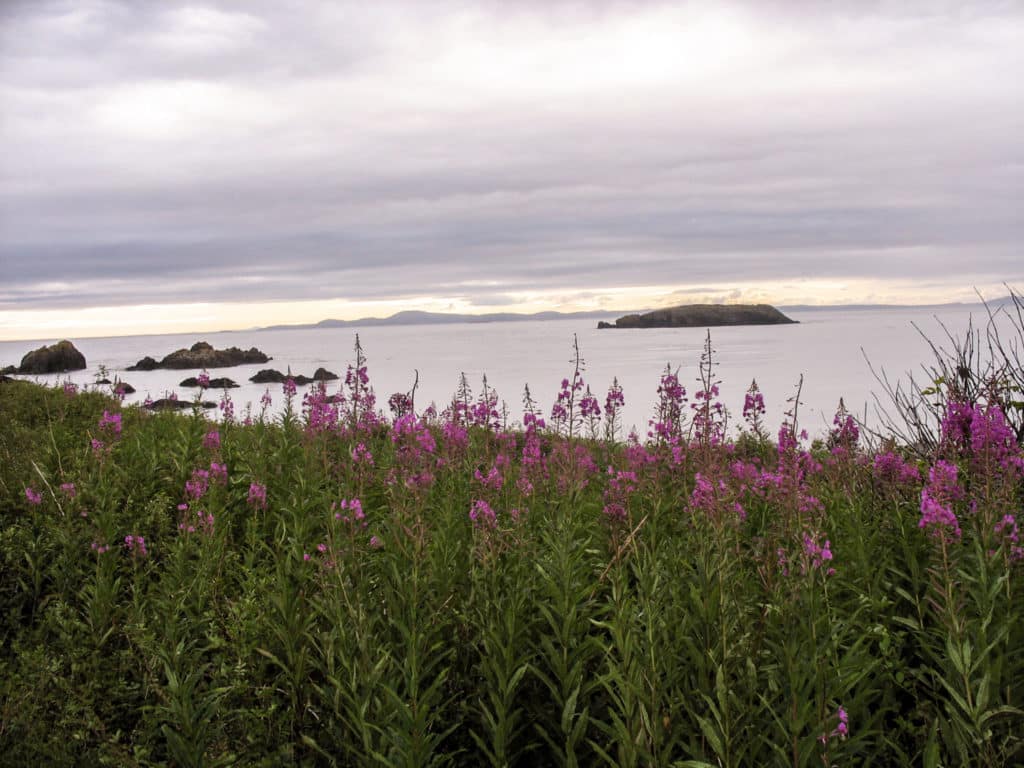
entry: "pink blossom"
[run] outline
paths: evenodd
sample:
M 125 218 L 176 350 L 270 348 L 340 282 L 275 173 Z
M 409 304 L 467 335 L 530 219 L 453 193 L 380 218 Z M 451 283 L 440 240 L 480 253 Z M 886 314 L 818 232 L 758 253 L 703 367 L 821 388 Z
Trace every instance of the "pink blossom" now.
M 267 504 L 266 486 L 254 482 L 250 484 L 247 499 L 247 503 L 252 507 L 256 509 L 265 509 Z
M 475 528 L 488 529 L 494 529 L 497 525 L 496 513 L 485 500 L 476 500 L 472 503 L 469 516 Z

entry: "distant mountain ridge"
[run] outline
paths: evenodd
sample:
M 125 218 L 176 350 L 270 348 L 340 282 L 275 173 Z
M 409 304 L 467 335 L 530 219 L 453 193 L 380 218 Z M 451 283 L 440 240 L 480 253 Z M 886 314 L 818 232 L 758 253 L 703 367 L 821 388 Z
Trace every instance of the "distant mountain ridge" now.
M 618 313 L 610 311 L 588 311 L 565 313 L 554 311 L 546 311 L 527 314 L 510 312 L 475 314 L 461 314 L 406 310 L 384 318 L 370 317 L 353 320 L 326 319 L 312 324 L 286 324 L 263 327 L 256 330 L 279 330 L 302 329 L 393 326 L 410 325 L 432 325 L 466 323 L 477 324 L 481 323 L 573 319 L 591 319 L 613 317 Z
M 623 316 L 622 311 L 598 310 L 570 312 L 545 311 L 533 313 L 504 312 L 477 314 L 430 312 L 417 310 L 405 310 L 386 317 L 366 317 L 354 320 L 325 319 L 315 323 L 284 324 L 223 331 L 228 333 L 250 331 L 277 330 L 308 330 L 322 328 L 345 328 L 456 324 L 462 323 L 475 324 L 498 322 L 509 322 L 570 319 L 589 320 L 615 319 Z M 828 305 L 779 305 L 776 310 L 802 312 L 845 310 L 859 311 L 905 309 L 934 309 L 954 307 L 982 306 L 980 302 L 951 302 L 922 305 L 904 304 L 850 304 Z M 1008 296 L 987 301 L 990 306 L 1000 306 L 1010 301 Z M 662 311 L 662 309 L 647 309 L 625 314 L 642 315 Z M 710 306 L 733 307 L 752 305 L 716 304 Z

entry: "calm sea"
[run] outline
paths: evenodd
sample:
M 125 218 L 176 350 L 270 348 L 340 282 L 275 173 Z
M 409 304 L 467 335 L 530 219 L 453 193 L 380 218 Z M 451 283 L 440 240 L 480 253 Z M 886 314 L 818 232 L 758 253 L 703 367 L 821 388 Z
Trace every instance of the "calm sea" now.
M 655 402 L 659 375 L 669 364 L 690 393 L 699 389 L 697 378 L 706 329 L 597 330 L 595 320 L 547 321 L 302 330 L 248 331 L 197 334 L 72 339 L 88 360 L 89 369 L 68 375 L 37 377 L 39 381 L 53 384 L 68 378 L 81 386 L 93 383 L 102 365 L 138 390 L 127 402 L 165 396 L 170 390 L 189 400 L 196 390 L 181 389 L 179 382 L 195 371 L 124 372 L 125 368 L 147 354 L 157 358 L 202 339 L 219 348 L 226 346 L 257 347 L 274 358 L 270 364 L 211 370 L 213 376 L 228 376 L 243 386 L 230 392 L 239 416 L 250 401 L 256 411 L 265 387 L 247 381 L 260 368 L 271 367 L 309 376 L 320 365 L 342 375 L 353 358 L 353 345 L 358 331 L 367 358 L 370 378 L 382 408 L 392 392 L 410 390 L 418 370 L 417 408 L 449 402 L 463 371 L 477 394 L 483 374 L 519 420 L 524 384 L 548 412 L 563 378 L 571 375 L 572 340 L 575 333 L 585 362 L 584 378 L 601 400 L 616 376 L 626 397 L 625 422 L 644 429 Z M 873 417 L 873 392 L 881 391 L 865 359 L 897 379 L 929 361 L 931 352 L 914 324 L 936 342 L 945 339 L 940 320 L 953 333 L 963 332 L 972 316 L 976 325 L 987 318 L 980 305 L 932 308 L 789 310 L 798 325 L 713 328 L 711 334 L 723 402 L 739 420 L 745 391 L 755 377 L 766 399 L 768 424 L 776 429 L 803 374 L 799 422 L 813 435 L 826 431 L 841 396 L 851 411 Z M 41 342 L 0 342 L 0 366 L 15 363 Z M 282 406 L 281 385 L 270 385 L 275 410 Z

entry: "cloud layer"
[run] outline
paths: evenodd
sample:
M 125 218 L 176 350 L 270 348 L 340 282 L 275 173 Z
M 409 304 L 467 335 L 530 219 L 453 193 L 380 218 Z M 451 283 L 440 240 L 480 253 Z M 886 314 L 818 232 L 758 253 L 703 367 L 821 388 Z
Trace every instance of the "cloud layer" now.
M 403 3 L 268 2 L 247 3 L 29 2 L 2 5 L 0 24 L 0 313 L 39 312 L 127 304 L 446 298 L 475 307 L 511 306 L 540 294 L 567 308 L 580 293 L 614 302 L 631 286 L 738 297 L 766 292 L 777 301 L 961 298 L 974 287 L 1020 282 L 1024 273 L 1024 88 L 1024 10 L 1016 3 L 830 3 L 659 3 L 655 2 Z M 828 297 L 821 286 L 855 287 Z

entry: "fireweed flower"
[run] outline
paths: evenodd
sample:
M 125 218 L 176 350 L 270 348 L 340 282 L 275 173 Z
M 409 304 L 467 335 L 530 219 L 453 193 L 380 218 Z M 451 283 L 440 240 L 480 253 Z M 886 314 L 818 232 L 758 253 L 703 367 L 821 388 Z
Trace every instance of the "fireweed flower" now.
M 810 567 L 815 570 L 820 569 L 827 563 L 830 563 L 833 559 L 833 554 L 831 548 L 830 542 L 827 538 L 823 545 L 818 543 L 819 534 L 810 534 L 805 532 L 803 536 L 803 543 L 804 553 L 808 560 Z M 835 569 L 829 566 L 825 571 L 828 576 L 835 574 Z
M 637 484 L 637 476 L 635 472 L 627 470 L 617 470 L 609 465 L 606 473 L 609 477 L 608 486 L 603 494 L 604 502 L 603 513 L 607 522 L 619 523 L 627 520 L 629 501 L 636 490 Z
M 658 400 L 657 408 L 654 418 L 648 422 L 649 426 L 648 437 L 659 442 L 669 442 L 680 437 L 682 432 L 683 411 L 686 400 L 686 390 L 679 382 L 677 374 L 672 371 L 670 366 L 666 365 L 657 390 Z
M 78 386 L 69 380 L 63 384 L 63 391 L 66 397 L 73 397 L 78 394 Z
M 267 502 L 266 491 L 266 486 L 254 482 L 250 484 L 248 493 L 247 502 L 250 506 L 256 509 L 266 509 Z
M 921 478 L 920 473 L 916 466 L 906 461 L 897 453 L 889 451 L 875 455 L 872 465 L 872 471 L 875 479 L 881 482 L 894 485 L 911 485 L 920 482 Z
M 819 741 L 825 746 L 831 738 L 838 738 L 844 741 L 849 735 L 849 722 L 848 715 L 844 707 L 839 706 L 836 714 L 837 726 L 829 733 L 823 734 L 819 737 Z
M 306 423 L 306 434 L 311 435 L 334 431 L 338 425 L 339 413 L 338 408 L 332 397 L 328 396 L 324 382 L 320 382 L 303 396 L 303 411 Z
M 228 480 L 228 474 L 226 464 L 214 462 L 211 462 L 209 472 L 209 476 L 212 481 L 221 483 L 222 485 L 226 485 Z
M 437 467 L 436 448 L 436 441 L 426 424 L 412 414 L 408 414 L 396 420 L 391 432 L 391 440 L 394 447 L 394 466 L 389 476 L 389 483 L 400 483 L 411 490 L 420 490 L 430 486 L 434 479 L 433 470 Z
M 580 401 L 580 409 L 581 415 L 585 418 L 599 418 L 601 414 L 601 409 L 597 399 L 590 391 L 588 387 L 586 392 Z
M 929 481 L 921 493 L 921 515 L 918 528 L 928 529 L 933 537 L 942 538 L 948 536 L 954 539 L 960 539 L 961 531 L 957 517 L 953 509 L 953 503 L 963 498 L 964 494 L 958 483 L 958 466 L 940 459 L 929 471 Z
M 198 532 L 208 536 L 212 536 L 214 532 L 215 520 L 214 515 L 204 510 L 196 510 L 195 516 L 183 515 L 181 522 L 179 522 L 178 529 L 183 532 L 189 534 Z
M 32 505 L 37 506 L 42 503 L 42 495 L 34 490 L 31 486 L 25 487 L 25 495 L 28 501 Z
M 1020 543 L 1020 535 L 1019 528 L 1014 515 L 1010 514 L 1005 514 L 1001 520 L 996 523 L 993 530 L 997 537 L 1001 538 L 1008 553 L 1012 561 L 1024 560 L 1024 548 Z
M 188 497 L 195 500 L 202 498 L 208 490 L 210 475 L 209 471 L 200 468 L 194 470 L 190 480 L 186 482 L 185 490 Z
M 760 391 L 758 386 L 756 380 L 752 380 L 751 384 L 745 395 L 742 414 L 744 419 L 752 433 L 757 436 L 761 436 L 763 432 L 763 426 L 761 419 L 764 415 L 766 411 L 763 395 Z
M 611 441 L 616 439 L 620 428 L 620 412 L 625 407 L 624 393 L 616 378 L 613 378 L 613 383 L 609 388 L 605 398 L 604 411 L 605 427 L 604 425 L 605 439 Z
M 693 412 L 693 425 L 696 438 L 700 442 L 706 442 L 711 445 L 719 445 L 725 439 L 725 414 L 724 405 L 717 399 L 720 393 L 718 384 L 713 382 L 708 389 L 696 392 L 693 402 L 690 407 Z
M 482 383 L 482 390 L 475 404 L 470 407 L 468 415 L 471 424 L 496 432 L 500 426 L 500 415 L 497 409 L 498 399 L 498 393 L 492 388 L 488 386 L 485 374 Z
M 383 546 L 383 542 L 375 535 L 371 535 L 369 542 L 370 549 L 379 549 Z
M 457 421 L 452 420 L 450 421 L 445 421 L 442 427 L 442 433 L 446 450 L 450 454 L 460 454 L 468 447 L 468 430 Z
M 1020 455 L 1020 449 L 1013 428 L 1008 424 L 1002 411 L 997 405 L 991 405 L 985 408 L 975 406 L 970 425 L 970 449 L 975 460 L 988 460 L 994 462 L 1005 469 L 1014 469 L 1019 473 L 1024 470 L 1024 462 Z
M 334 515 L 335 519 L 349 525 L 361 525 L 364 529 L 367 524 L 365 521 L 365 514 L 362 508 L 361 501 L 357 498 L 351 499 L 342 499 L 338 504 L 332 504 L 332 510 L 338 509 Z
M 77 490 L 75 484 L 72 482 L 68 482 L 60 484 L 60 490 L 69 498 L 75 498 L 77 494 Z
M 212 451 L 220 448 L 221 444 L 220 433 L 216 430 L 211 430 L 210 432 L 206 433 L 203 439 L 203 447 Z
M 225 390 L 219 403 L 219 408 L 222 414 L 223 421 L 226 423 L 232 423 L 234 420 L 234 405 L 229 393 Z
M 393 414 L 396 419 L 411 413 L 413 409 L 413 405 L 411 397 L 406 393 L 400 392 L 396 392 L 389 397 L 388 401 L 388 405 Z
M 374 458 L 372 453 L 363 442 L 359 442 L 352 450 L 351 455 L 353 463 L 357 465 L 363 465 L 367 467 L 374 467 Z
M 120 436 L 122 431 L 122 415 L 119 413 L 112 414 L 105 410 L 98 424 L 100 430 L 105 433 L 115 438 Z
M 948 451 L 961 452 L 970 444 L 971 428 L 971 423 L 975 414 L 975 407 L 965 402 L 952 401 L 948 403 L 940 427 L 940 437 L 942 446 Z
M 488 530 L 496 528 L 497 524 L 496 513 L 485 500 L 475 500 L 472 504 L 469 513 L 469 517 L 473 524 L 474 528 Z
M 125 548 L 135 557 L 142 558 L 148 555 L 144 536 L 131 535 L 127 535 L 124 539 Z
M 835 415 L 833 424 L 832 437 L 836 443 L 846 445 L 846 444 L 855 445 L 859 438 L 859 430 L 852 416 L 848 414 L 844 415 L 842 409 Z
M 492 466 L 485 476 L 480 469 L 476 469 L 474 473 L 474 479 L 484 487 L 496 491 L 500 491 L 503 485 L 503 477 L 501 472 L 496 466 Z
M 203 389 L 209 388 L 210 384 L 210 378 L 208 372 L 204 369 L 196 378 L 197 383 L 200 388 Z

